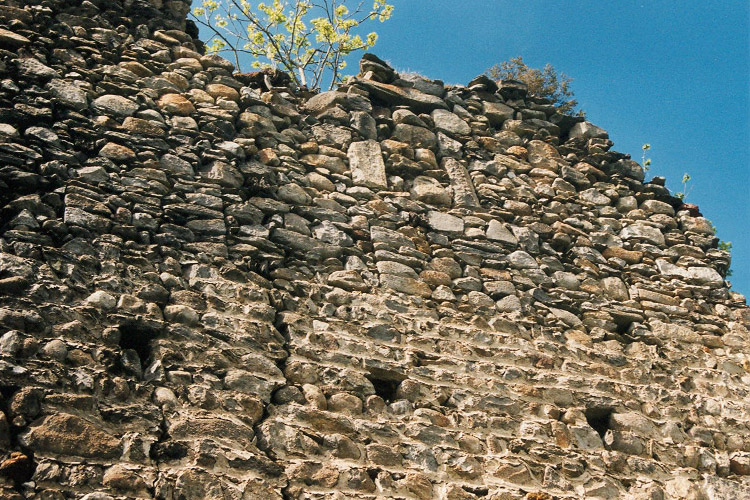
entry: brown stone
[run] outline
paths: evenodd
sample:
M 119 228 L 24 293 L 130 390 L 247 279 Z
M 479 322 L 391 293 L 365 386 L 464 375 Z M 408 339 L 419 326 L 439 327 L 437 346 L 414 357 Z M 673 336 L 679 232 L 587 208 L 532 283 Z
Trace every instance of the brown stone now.
M 205 91 L 214 98 L 217 99 L 221 97 L 226 99 L 232 101 L 238 102 L 240 97 L 239 92 L 233 88 L 226 85 L 220 84 L 210 84 L 206 86 Z
M 159 108 L 171 114 L 182 116 L 188 116 L 196 112 L 192 103 L 184 97 L 178 94 L 166 94 L 157 101 Z
M 105 145 L 99 152 L 100 156 L 116 161 L 123 162 L 135 159 L 137 154 L 130 148 L 110 142 Z
M 38 422 L 28 431 L 20 437 L 23 444 L 38 454 L 66 455 L 102 459 L 114 459 L 119 457 L 122 451 L 122 444 L 120 439 L 102 430 L 97 426 L 79 417 L 64 413 L 57 414 L 48 416 Z
M 152 121 L 131 117 L 127 117 L 123 122 L 122 127 L 132 133 L 148 136 L 158 137 L 162 137 L 166 135 L 166 133 L 164 129 L 158 126 Z
M 607 247 L 601 254 L 606 258 L 618 258 L 623 260 L 629 264 L 635 264 L 640 263 L 643 257 L 643 252 L 627 250 L 621 247 Z

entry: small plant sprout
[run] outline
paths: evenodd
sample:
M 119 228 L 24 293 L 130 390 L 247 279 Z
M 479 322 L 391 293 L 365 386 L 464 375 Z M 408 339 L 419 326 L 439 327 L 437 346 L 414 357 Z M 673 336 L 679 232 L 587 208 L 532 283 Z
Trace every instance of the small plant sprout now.
M 683 190 L 684 191 L 675 193 L 675 196 L 681 200 L 685 201 L 687 197 L 692 190 L 693 186 L 688 189 L 688 185 L 691 179 L 690 173 L 684 173 L 682 180 Z
M 647 143 L 642 146 L 642 164 L 646 173 L 650 168 L 650 166 L 652 162 L 650 158 L 646 158 L 646 153 L 649 149 L 650 151 L 651 145 Z

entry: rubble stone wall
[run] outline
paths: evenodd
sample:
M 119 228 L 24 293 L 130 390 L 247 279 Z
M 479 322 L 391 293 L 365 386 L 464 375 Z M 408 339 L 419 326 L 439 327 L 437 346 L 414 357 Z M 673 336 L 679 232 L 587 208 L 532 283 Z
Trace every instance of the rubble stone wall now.
M 4 0 L 0 10 L 0 496 L 11 499 L 384 499 L 750 499 L 750 311 L 723 279 L 730 264 L 708 220 L 670 194 L 660 179 L 645 183 L 643 167 L 615 150 L 605 131 L 529 94 L 521 83 L 479 77 L 464 87 L 397 73 L 374 56 L 363 57 L 360 75 L 338 91 L 315 94 L 284 87 L 284 79 L 236 73 L 230 61 L 202 54 L 184 0 Z

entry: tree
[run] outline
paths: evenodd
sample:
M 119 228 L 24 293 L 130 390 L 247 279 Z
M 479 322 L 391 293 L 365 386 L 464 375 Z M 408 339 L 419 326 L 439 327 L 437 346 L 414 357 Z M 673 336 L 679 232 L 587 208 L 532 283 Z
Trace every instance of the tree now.
M 487 75 L 496 80 L 507 79 L 519 80 L 527 85 L 530 93 L 550 100 L 564 113 L 572 113 L 578 104 L 577 100 L 573 99 L 574 94 L 570 87 L 572 79 L 562 73 L 558 74 L 552 65 L 548 63 L 542 69 L 530 68 L 520 56 L 495 65 L 486 71 Z M 578 111 L 578 115 L 583 115 L 583 111 Z
M 355 32 L 364 22 L 377 19 L 383 22 L 391 16 L 394 7 L 385 0 L 374 0 L 371 8 L 365 8 L 362 0 L 351 10 L 346 6 L 347 0 L 274 0 L 270 3 L 258 3 L 254 7 L 246 0 L 203 0 L 201 5 L 193 10 L 193 19 L 209 32 L 212 39 L 208 47 L 209 53 L 228 51 L 232 53 L 238 70 L 242 70 L 240 54 L 247 54 L 255 59 L 251 65 L 256 68 L 269 68 L 286 70 L 297 84 L 319 89 L 325 75 L 330 77 L 330 88 L 341 81 L 341 71 L 346 67 L 345 56 L 355 51 L 368 49 L 374 46 L 377 40 L 377 34 L 372 32 L 363 37 Z

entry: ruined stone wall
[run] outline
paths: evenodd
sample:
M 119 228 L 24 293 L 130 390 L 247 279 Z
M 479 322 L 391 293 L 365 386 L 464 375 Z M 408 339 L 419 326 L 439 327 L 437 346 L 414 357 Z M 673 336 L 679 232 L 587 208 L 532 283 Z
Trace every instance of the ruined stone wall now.
M 363 59 L 359 78 L 337 91 L 313 95 L 283 87 L 283 80 L 236 74 L 231 62 L 204 54 L 185 20 L 187 0 L 5 0 L 0 5 L 0 493 L 8 499 L 376 499 L 750 499 L 750 317 L 744 297 L 727 289 L 723 276 L 730 264 L 707 219 L 669 194 L 660 179 L 645 183 L 642 167 L 612 148 L 604 129 L 560 113 L 546 101 L 528 95 L 522 84 L 478 78 L 463 87 L 397 73 L 372 55 Z

